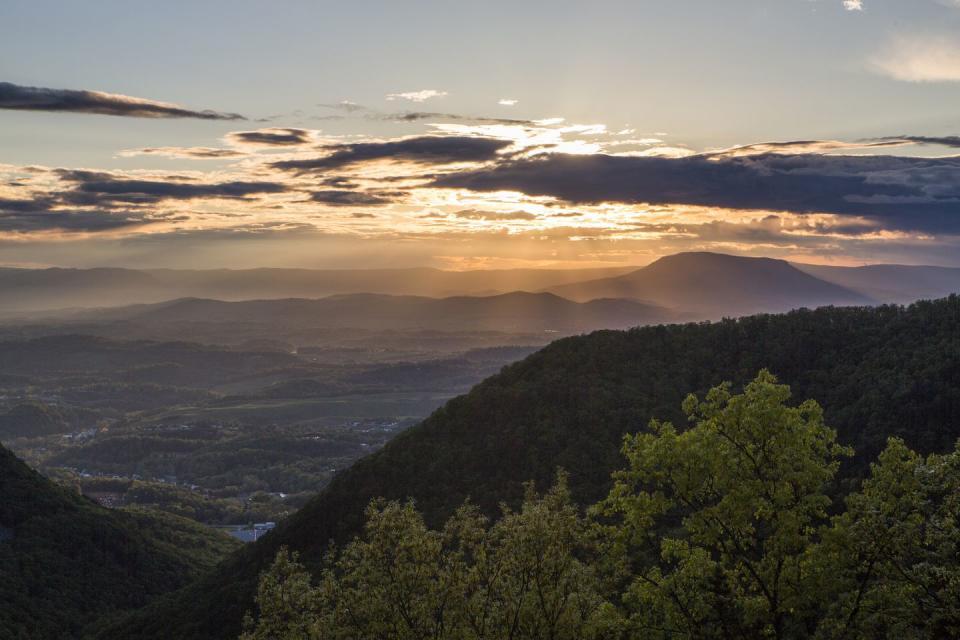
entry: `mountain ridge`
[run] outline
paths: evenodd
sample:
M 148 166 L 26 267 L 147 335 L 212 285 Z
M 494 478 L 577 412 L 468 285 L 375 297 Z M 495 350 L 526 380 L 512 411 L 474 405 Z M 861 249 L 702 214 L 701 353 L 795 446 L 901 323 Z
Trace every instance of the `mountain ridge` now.
M 433 298 L 421 296 L 395 296 L 374 293 L 340 294 L 317 299 L 293 298 L 227 301 L 198 298 L 182 298 L 154 304 L 75 312 L 66 318 L 72 322 L 196 323 L 234 322 L 267 323 L 280 325 L 307 324 L 318 327 L 385 330 L 410 329 L 539 332 L 545 331 L 574 332 L 607 328 L 619 328 L 677 319 L 676 314 L 660 307 L 627 300 L 603 299 L 577 303 L 547 292 L 537 293 L 518 291 L 491 296 L 456 296 L 445 298 Z

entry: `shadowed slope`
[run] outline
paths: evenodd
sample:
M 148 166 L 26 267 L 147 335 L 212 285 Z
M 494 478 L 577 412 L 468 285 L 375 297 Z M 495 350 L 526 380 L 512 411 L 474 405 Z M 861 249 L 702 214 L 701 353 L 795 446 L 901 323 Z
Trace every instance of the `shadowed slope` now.
M 238 545 L 225 535 L 181 518 L 153 513 L 108 510 L 38 475 L 4 448 L 0 446 L 0 603 L 0 638 L 76 638 L 84 624 L 116 611 L 143 606 L 153 597 L 181 586 L 210 568 Z

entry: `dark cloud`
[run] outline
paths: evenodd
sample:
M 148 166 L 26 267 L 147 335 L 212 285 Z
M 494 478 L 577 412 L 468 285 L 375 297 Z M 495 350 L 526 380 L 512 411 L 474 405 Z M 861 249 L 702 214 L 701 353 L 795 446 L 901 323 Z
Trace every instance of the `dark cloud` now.
M 108 172 L 94 171 L 78 169 L 60 169 L 53 170 L 61 180 L 72 182 L 100 181 L 113 180 L 115 175 Z
M 464 121 L 479 124 L 497 124 L 531 126 L 535 124 L 533 121 L 521 119 L 497 118 L 437 112 L 407 111 L 372 115 L 372 118 L 377 119 L 404 122 L 413 122 L 427 120 Z
M 148 204 L 170 199 L 185 200 L 203 198 L 244 198 L 254 195 L 286 192 L 290 189 L 282 183 L 237 181 L 218 183 L 198 183 L 150 180 L 119 179 L 112 175 L 93 172 L 64 170 L 59 172 L 63 179 L 76 183 L 72 190 L 56 193 L 62 202 L 77 206 L 108 206 L 112 203 L 121 202 L 129 204 Z
M 375 214 L 363 212 L 355 212 L 351 214 L 353 218 L 362 219 L 368 219 L 377 217 Z
M 128 150 L 121 152 L 120 155 L 127 156 L 134 156 L 149 155 L 176 158 L 205 159 L 218 159 L 225 158 L 242 157 L 247 155 L 243 152 L 231 149 L 227 149 L 206 147 L 153 147 Z
M 368 192 L 344 190 L 324 190 L 311 193 L 311 200 L 315 202 L 333 206 L 377 206 L 390 204 L 400 197 L 407 194 L 405 192 L 391 191 Z
M 44 231 L 87 232 L 91 233 L 115 230 L 144 225 L 145 221 L 142 217 L 129 213 L 113 213 L 86 211 L 41 211 L 13 213 L 0 210 L 0 232 L 26 233 Z
M 343 176 L 331 176 L 320 181 L 323 186 L 334 187 L 343 189 L 348 188 L 353 188 L 357 186 L 356 182 L 350 178 Z
M 55 204 L 55 199 L 48 196 L 39 196 L 29 199 L 18 199 L 0 198 L 0 212 L 7 213 L 27 213 L 47 210 Z
M 683 205 L 861 216 L 877 220 L 886 228 L 937 233 L 960 233 L 960 158 L 924 158 L 881 156 L 853 156 L 764 154 L 741 157 L 693 157 L 681 158 L 549 154 L 539 157 L 501 163 L 495 166 L 436 177 L 431 186 L 471 189 L 477 191 L 513 190 L 531 195 L 552 196 L 573 203 L 610 202 Z
M 129 212 L 79 211 L 56 210 L 52 208 L 58 204 L 57 199 L 46 194 L 29 199 L 16 199 L 0 198 L 0 232 L 11 232 L 22 233 L 42 231 L 98 232 L 145 224 L 145 220 L 140 214 Z
M 873 139 L 879 142 L 892 142 L 901 141 L 911 143 L 937 145 L 955 148 L 960 148 L 960 136 L 943 136 L 939 137 L 933 136 L 925 136 L 905 135 L 903 136 L 897 136 L 886 138 L 881 138 Z
M 490 138 L 447 136 L 424 136 L 385 142 L 370 142 L 330 145 L 323 148 L 330 153 L 321 157 L 274 162 L 270 165 L 278 169 L 302 172 L 336 169 L 355 164 L 386 159 L 425 164 L 447 164 L 461 162 L 479 162 L 491 160 L 497 157 L 497 152 L 510 145 L 510 141 Z
M 454 216 L 458 218 L 467 219 L 493 221 L 509 221 L 532 220 L 538 219 L 536 215 L 524 211 L 496 212 L 477 210 L 469 209 L 471 210 L 463 210 L 455 212 Z
M 362 111 L 366 111 L 368 107 L 346 100 L 344 100 L 337 103 L 321 103 L 316 106 L 331 109 L 352 113 Z
M 311 142 L 311 131 L 297 128 L 269 128 L 252 131 L 238 131 L 227 134 L 228 138 L 236 143 L 269 146 L 293 146 L 305 144 Z
M 771 153 L 793 154 L 804 153 L 814 153 L 903 146 L 912 143 L 909 139 L 897 137 L 898 138 L 882 138 L 853 142 L 833 140 L 804 140 L 767 142 L 738 146 L 718 151 L 707 152 L 700 155 L 705 157 L 759 155 Z
M 115 94 L 94 91 L 57 89 L 21 86 L 6 82 L 0 82 L 0 109 L 82 113 L 147 118 L 192 118 L 208 120 L 244 120 L 244 116 L 234 113 L 226 113 L 209 110 L 192 110 L 173 104 Z

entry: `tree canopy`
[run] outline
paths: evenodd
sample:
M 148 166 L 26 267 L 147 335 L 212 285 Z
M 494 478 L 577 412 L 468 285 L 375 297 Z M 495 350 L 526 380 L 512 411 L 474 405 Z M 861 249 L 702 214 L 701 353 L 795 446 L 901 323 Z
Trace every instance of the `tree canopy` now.
M 837 443 L 836 433 L 825 424 L 821 407 L 813 399 L 791 406 L 790 388 L 764 370 L 736 396 L 728 383 L 714 388 L 701 400 L 691 395 L 682 404 L 691 425 L 682 432 L 668 422 L 652 421 L 649 431 L 624 437 L 625 468 L 615 472 L 612 491 L 585 515 L 573 502 L 562 471 L 550 491 L 539 497 L 530 483 L 520 511 L 507 509 L 492 523 L 466 503 L 437 530 L 428 527 L 412 502 L 374 500 L 367 509 L 363 533 L 340 550 L 331 549 L 317 580 L 284 548 L 259 583 L 257 620 L 249 616 L 242 640 L 411 639 L 535 639 L 598 638 L 679 639 L 770 638 L 780 640 L 898 637 L 908 639 L 956 637 L 960 632 L 960 451 L 923 458 L 892 437 L 860 488 L 843 498 L 836 497 L 836 476 L 842 460 L 854 452 Z

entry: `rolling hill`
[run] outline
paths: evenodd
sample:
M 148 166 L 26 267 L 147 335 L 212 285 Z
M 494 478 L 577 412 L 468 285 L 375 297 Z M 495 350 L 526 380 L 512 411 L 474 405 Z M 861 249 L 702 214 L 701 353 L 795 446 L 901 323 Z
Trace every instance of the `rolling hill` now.
M 10 451 L 0 446 L 0 603 L 0 638 L 59 639 L 79 637 L 80 630 L 90 622 L 125 609 L 140 607 L 158 595 L 181 586 L 208 570 L 238 545 L 227 536 L 187 520 L 155 513 L 108 510 L 47 480 L 21 462 Z
M 149 325 L 181 323 L 241 323 L 364 330 L 498 331 L 507 333 L 548 331 L 569 333 L 605 328 L 620 328 L 665 321 L 675 317 L 673 313 L 655 306 L 628 300 L 595 300 L 585 303 L 576 303 L 548 293 L 514 292 L 495 296 L 436 298 L 371 294 L 338 295 L 319 299 L 294 299 L 254 300 L 233 302 L 205 299 L 180 299 L 153 305 L 140 305 L 75 314 L 72 319 L 78 322 L 127 322 Z
M 157 302 L 184 297 L 201 297 L 232 300 L 287 298 L 316 298 L 339 294 L 373 293 L 438 297 L 490 295 L 517 290 L 538 290 L 561 284 L 621 274 L 631 269 L 627 267 L 602 269 L 524 269 L 451 271 L 429 268 L 351 270 L 325 270 L 269 268 L 230 270 L 180 270 L 166 269 L 144 270 L 116 268 L 74 269 L 57 268 L 39 269 L 0 268 L 0 298 L 6 302 L 2 311 L 7 316 L 28 311 L 116 306 Z
M 827 423 L 837 429 L 840 441 L 856 446 L 858 456 L 842 471 L 845 478 L 862 474 L 890 435 L 899 435 L 920 452 L 951 449 L 960 434 L 960 296 L 937 301 L 919 303 L 910 307 L 826 308 L 712 323 L 644 327 L 625 331 L 606 331 L 560 340 L 481 383 L 468 394 L 455 399 L 375 453 L 340 474 L 306 506 L 257 543 L 247 547 L 199 581 L 102 630 L 98 638 L 114 640 L 202 640 L 237 637 L 242 616 L 250 609 L 258 573 L 270 563 L 281 544 L 298 551 L 310 566 L 317 568 L 330 539 L 342 541 L 358 531 L 365 505 L 372 497 L 413 498 L 432 524 L 437 524 L 468 497 L 488 514 L 496 513 L 501 499 L 515 505 L 522 497 L 524 481 L 532 479 L 544 487 L 559 466 L 568 470 L 574 497 L 582 504 L 593 502 L 608 491 L 611 471 L 622 464 L 619 452 L 623 434 L 643 429 L 652 417 L 682 423 L 679 407 L 687 392 L 701 393 L 724 380 L 743 385 L 765 366 L 791 385 L 796 399 L 815 398 L 824 406 Z
M 766 258 L 750 258 L 705 252 L 701 253 L 682 253 L 662 258 L 643 268 L 624 275 L 558 286 L 548 289 L 555 294 L 581 302 L 601 298 L 617 298 L 638 300 L 705 317 L 739 316 L 763 312 L 780 312 L 802 307 L 811 308 L 830 305 L 842 306 L 871 304 L 876 302 L 861 293 L 826 281 L 804 272 L 785 261 Z

